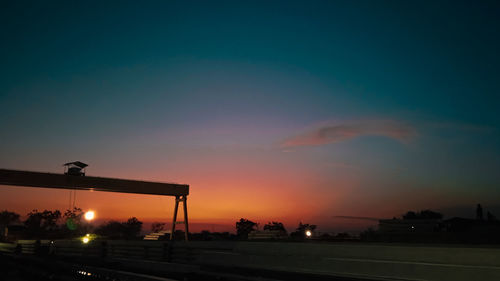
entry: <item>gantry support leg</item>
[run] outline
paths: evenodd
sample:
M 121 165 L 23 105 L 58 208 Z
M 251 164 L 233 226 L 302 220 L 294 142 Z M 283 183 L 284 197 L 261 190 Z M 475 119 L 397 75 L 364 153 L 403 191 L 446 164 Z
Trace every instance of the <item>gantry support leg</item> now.
M 170 240 L 173 240 L 175 231 L 175 227 L 177 222 L 177 216 L 179 201 L 179 196 L 176 196 L 175 200 L 175 204 L 173 216 L 172 228 L 171 229 Z
M 174 210 L 172 228 L 170 238 L 171 241 L 172 239 L 173 241 L 175 232 L 176 224 L 184 224 L 185 226 L 185 240 L 188 241 L 188 237 L 189 229 L 188 224 L 187 203 L 187 197 L 188 196 L 185 195 L 181 196 L 176 196 Z M 177 221 L 177 216 L 178 212 L 179 202 L 183 202 L 184 217 L 184 221 Z
M 187 197 L 185 194 L 183 197 L 183 202 L 184 216 L 185 234 L 185 241 L 188 241 L 188 236 L 189 232 L 188 221 L 187 204 Z

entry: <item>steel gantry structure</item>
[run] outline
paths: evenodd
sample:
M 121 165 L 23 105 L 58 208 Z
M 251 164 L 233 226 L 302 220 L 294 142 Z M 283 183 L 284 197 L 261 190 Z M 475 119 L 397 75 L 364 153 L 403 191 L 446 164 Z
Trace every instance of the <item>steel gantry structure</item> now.
M 0 169 L 0 185 L 63 189 L 74 190 L 83 190 L 112 192 L 141 194 L 171 196 L 175 196 L 175 202 L 173 218 L 170 237 L 171 241 L 174 237 L 175 229 L 177 224 L 185 224 L 185 239 L 188 240 L 189 227 L 187 209 L 187 197 L 189 194 L 189 185 L 181 184 L 154 182 L 133 180 L 112 178 L 87 176 L 81 175 L 47 173 L 27 171 Z M 184 221 L 177 221 L 178 206 L 181 202 L 183 203 Z

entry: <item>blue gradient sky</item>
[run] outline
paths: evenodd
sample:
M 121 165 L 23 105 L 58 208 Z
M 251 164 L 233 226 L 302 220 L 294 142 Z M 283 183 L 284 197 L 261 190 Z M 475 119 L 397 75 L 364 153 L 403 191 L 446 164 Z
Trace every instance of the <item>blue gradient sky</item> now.
M 306 220 L 332 230 L 345 222 L 334 222 L 330 217 L 337 215 L 391 217 L 407 210 L 428 208 L 454 210 L 469 205 L 472 217 L 475 204 L 482 202 L 488 209 L 500 211 L 500 136 L 499 21 L 500 5 L 495 1 L 431 1 L 417 2 L 377 1 L 178 1 L 150 1 L 143 3 L 128 1 L 32 2 L 9 1 L 1 3 L 0 88 L 0 167 L 59 172 L 61 163 L 76 160 L 90 163 L 88 174 L 190 183 L 192 190 L 190 207 L 195 221 L 231 223 L 242 216 L 264 222 L 270 219 L 281 219 L 290 225 Z M 0 208 L 15 209 L 22 213 L 32 208 L 63 208 L 67 205 L 66 192 L 9 187 L 1 191 Z M 109 218 L 136 215 L 144 219 L 161 217 L 158 207 L 144 210 L 143 205 L 156 205 L 144 197 L 127 195 L 127 211 L 108 204 L 118 195 L 98 195 L 81 194 L 81 205 L 99 209 Z M 31 198 L 35 193 L 48 199 L 40 202 L 34 197 L 22 204 L 13 205 L 12 198 Z

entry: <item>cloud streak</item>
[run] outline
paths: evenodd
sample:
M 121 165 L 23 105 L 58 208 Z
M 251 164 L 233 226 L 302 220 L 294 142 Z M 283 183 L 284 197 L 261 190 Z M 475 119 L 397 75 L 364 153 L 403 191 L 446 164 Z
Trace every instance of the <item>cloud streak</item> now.
M 316 146 L 340 142 L 362 136 L 382 136 L 394 139 L 403 142 L 408 142 L 418 134 L 415 128 L 405 123 L 399 121 L 387 119 L 375 119 L 373 120 L 364 120 L 337 122 L 331 122 L 318 127 L 307 132 L 290 138 L 281 143 L 282 147 Z

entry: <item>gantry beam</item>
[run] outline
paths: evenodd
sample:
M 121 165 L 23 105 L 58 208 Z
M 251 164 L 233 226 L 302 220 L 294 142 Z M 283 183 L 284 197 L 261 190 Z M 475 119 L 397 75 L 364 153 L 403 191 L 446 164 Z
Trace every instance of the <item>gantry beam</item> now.
M 131 180 L 86 176 L 75 176 L 71 175 L 47 173 L 0 169 L 0 185 L 21 186 L 31 187 L 52 188 L 79 190 L 87 190 L 113 192 L 144 194 L 173 196 L 187 196 L 189 193 L 189 185 Z

